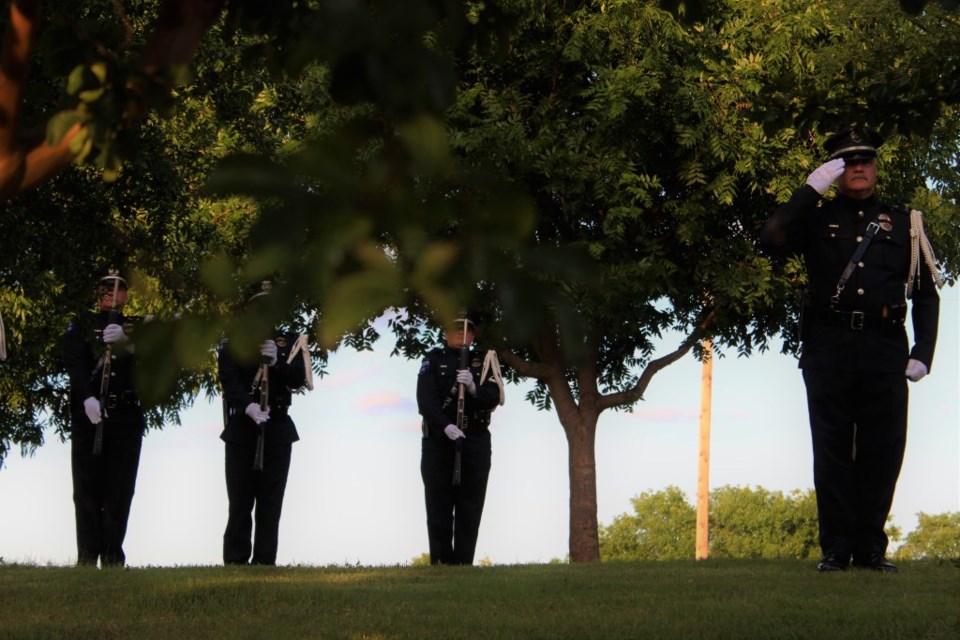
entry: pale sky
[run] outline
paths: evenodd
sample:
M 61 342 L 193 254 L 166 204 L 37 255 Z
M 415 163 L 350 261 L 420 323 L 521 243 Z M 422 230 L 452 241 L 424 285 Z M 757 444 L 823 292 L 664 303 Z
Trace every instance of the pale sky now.
M 401 565 L 428 551 L 419 463 L 419 421 L 414 396 L 419 362 L 389 357 L 391 337 L 383 330 L 384 338 L 374 352 L 342 351 L 331 356 L 329 372 L 307 396 L 295 396 L 291 413 L 302 439 L 295 444 L 280 530 L 279 565 Z M 220 400 L 199 398 L 180 425 L 146 436 L 125 546 L 129 566 L 220 565 L 222 537 L 227 515 Z M 507 387 L 507 402 L 493 414 L 493 462 L 476 557 L 500 564 L 547 562 L 568 554 L 568 503 L 567 446 L 555 412 L 540 412 L 523 400 L 529 384 Z M 795 359 L 775 352 L 744 359 L 733 355 L 714 361 L 710 486 L 756 486 L 783 491 L 812 488 L 812 459 L 803 384 Z M 597 436 L 598 517 L 603 526 L 631 508 L 630 497 L 676 484 L 694 502 L 697 483 L 701 364 L 690 355 L 659 373 L 632 414 L 607 412 L 601 416 Z M 910 424 L 906 456 L 893 507 L 894 522 L 907 532 L 916 526 L 916 512 L 939 513 L 960 509 L 960 292 L 956 287 L 942 291 L 939 341 L 932 374 L 910 388 Z M 0 560 L 68 566 L 77 560 L 68 446 L 50 433 L 47 444 L 27 459 L 13 452 L 0 472 Z M 658 355 L 674 349 L 680 336 L 668 335 Z

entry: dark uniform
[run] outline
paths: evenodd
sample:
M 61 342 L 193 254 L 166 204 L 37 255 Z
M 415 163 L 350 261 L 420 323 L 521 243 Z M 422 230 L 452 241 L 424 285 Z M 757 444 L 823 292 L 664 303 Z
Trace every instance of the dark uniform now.
M 906 438 L 908 393 L 905 375 L 908 359 L 916 359 L 931 369 L 937 332 L 939 299 L 934 281 L 924 264 L 914 289 L 911 313 L 916 345 L 910 350 L 904 324 L 908 309 L 904 294 L 911 261 L 910 215 L 873 197 L 856 199 L 841 195 L 825 201 L 815 189 L 806 184 L 775 212 L 762 231 L 761 243 L 772 251 L 802 253 L 808 273 L 808 297 L 803 310 L 801 367 L 805 381 L 813 445 L 814 475 L 820 530 L 820 543 L 828 570 L 844 568 L 852 556 L 855 564 L 886 570 L 897 569 L 883 559 L 889 540 L 884 532 L 903 458 Z M 837 284 L 872 221 L 880 227 L 838 298 Z M 834 145 L 852 144 L 838 137 Z
M 423 417 L 421 472 L 424 485 L 431 564 L 469 565 L 473 562 L 491 462 L 490 414 L 500 402 L 500 386 L 491 378 L 480 384 L 482 357 L 472 352 L 468 361 L 477 389 L 475 397 L 465 392 L 464 412 L 467 417 L 466 437 L 459 440 L 461 448 L 461 484 L 453 486 L 455 452 L 457 444 L 444 433 L 445 426 L 457 423 L 458 387 L 456 379 L 461 349 L 446 347 L 429 352 L 422 363 L 417 382 L 417 399 L 419 412 Z
M 275 564 L 278 544 L 278 533 L 282 504 L 290 465 L 292 444 L 300 438 L 288 411 L 291 404 L 291 392 L 304 386 L 306 379 L 304 359 L 296 355 L 289 364 L 287 359 L 298 337 L 292 333 L 278 332 L 273 339 L 277 346 L 277 363 L 269 369 L 268 381 L 270 417 L 264 426 L 264 460 L 262 472 L 253 469 L 258 430 L 257 425 L 245 412 L 247 405 L 260 403 L 259 386 L 254 387 L 254 380 L 260 367 L 259 363 L 239 364 L 224 343 L 218 352 L 218 371 L 225 404 L 225 427 L 220 437 L 225 443 L 225 470 L 229 507 L 229 515 L 223 541 L 223 559 L 225 564 Z M 254 519 L 256 525 L 251 554 L 251 537 Z
M 96 565 L 99 558 L 102 566 L 122 566 L 125 562 L 123 546 L 132 498 L 134 494 L 145 424 L 144 414 L 133 386 L 132 374 L 136 366 L 136 357 L 125 346 L 115 345 L 110 349 L 111 357 L 109 391 L 104 408 L 102 453 L 93 455 L 95 427 L 84 411 L 83 400 L 92 397 L 99 397 L 104 359 L 107 349 L 102 340 L 102 331 L 107 324 L 116 323 L 129 327 L 134 318 L 127 318 L 118 312 L 101 311 L 84 316 L 83 321 L 70 323 L 62 340 L 63 363 L 70 379 L 71 455 L 78 555 L 78 564 Z

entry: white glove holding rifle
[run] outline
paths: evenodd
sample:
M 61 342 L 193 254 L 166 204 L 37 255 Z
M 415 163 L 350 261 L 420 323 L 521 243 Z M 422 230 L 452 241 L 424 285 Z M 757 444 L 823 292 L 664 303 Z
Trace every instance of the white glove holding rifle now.
M 258 425 L 266 423 L 269 419 L 269 408 L 265 411 L 261 409 L 259 403 L 249 403 L 245 410 L 246 415 L 248 416 Z
M 89 421 L 93 424 L 99 424 L 102 420 L 101 408 L 99 400 L 95 397 L 92 396 L 85 399 L 83 403 L 84 410 Z
M 123 328 L 120 324 L 113 323 L 115 324 L 109 324 L 104 327 L 102 334 L 104 343 L 109 344 L 114 344 L 124 342 L 128 339 Z
M 268 361 L 270 367 L 276 365 L 278 357 L 278 349 L 274 340 L 267 340 L 261 344 L 260 351 L 261 356 Z
M 456 440 L 461 438 L 465 438 L 465 433 L 454 424 L 449 424 L 444 428 L 444 432 L 450 440 Z
M 457 383 L 465 385 L 465 388 L 472 396 L 476 396 L 477 388 L 472 374 L 470 370 L 464 369 L 459 371 L 458 369 L 456 379 Z
M 845 162 L 843 158 L 836 158 L 821 165 L 810 174 L 806 180 L 806 184 L 811 186 L 821 195 L 825 194 L 835 180 L 841 176 L 845 168 Z

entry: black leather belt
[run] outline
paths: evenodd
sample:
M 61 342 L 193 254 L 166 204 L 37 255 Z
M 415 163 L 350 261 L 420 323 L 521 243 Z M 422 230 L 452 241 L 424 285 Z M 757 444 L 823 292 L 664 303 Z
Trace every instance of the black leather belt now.
M 139 406 L 140 402 L 138 395 L 133 391 L 124 391 L 117 394 L 111 393 L 107 396 L 106 403 L 106 408 L 113 408 L 135 406 Z
M 883 313 L 877 314 L 872 314 L 857 310 L 851 311 L 840 311 L 828 309 L 817 309 L 815 315 L 817 321 L 822 324 L 847 328 L 852 330 L 875 329 L 895 329 L 904 326 L 906 315 L 906 305 L 896 307 L 885 307 Z

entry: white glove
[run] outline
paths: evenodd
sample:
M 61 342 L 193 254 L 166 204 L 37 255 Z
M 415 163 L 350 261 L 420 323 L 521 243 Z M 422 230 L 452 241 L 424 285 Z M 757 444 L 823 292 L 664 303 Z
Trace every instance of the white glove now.
M 806 183 L 816 190 L 819 194 L 823 195 L 843 172 L 845 168 L 845 162 L 843 158 L 836 158 L 823 164 L 813 171 L 808 177 Z
M 91 423 L 96 424 L 100 423 L 102 420 L 101 410 L 99 400 L 95 397 L 92 396 L 85 399 L 83 403 L 85 413 Z
M 909 359 L 907 365 L 905 373 L 906 377 L 913 382 L 917 382 L 928 374 L 928 369 L 923 363 L 915 359 Z
M 276 343 L 272 340 L 268 340 L 261 344 L 260 353 L 263 358 L 269 359 L 269 366 L 273 366 L 276 364 L 278 351 Z
M 104 343 L 109 344 L 113 344 L 127 340 L 127 337 L 122 326 L 114 323 L 115 324 L 109 324 L 104 327 L 102 334 Z
M 475 396 L 477 391 L 475 382 L 472 373 L 468 370 L 458 370 L 456 379 L 458 384 L 464 384 L 467 390 L 471 395 Z
M 463 431 L 453 424 L 449 424 L 444 428 L 444 432 L 448 438 L 454 441 L 461 438 L 465 438 Z
M 249 403 L 245 410 L 246 415 L 250 417 L 257 425 L 263 424 L 267 422 L 269 418 L 269 406 L 266 411 L 262 411 L 258 403 Z

